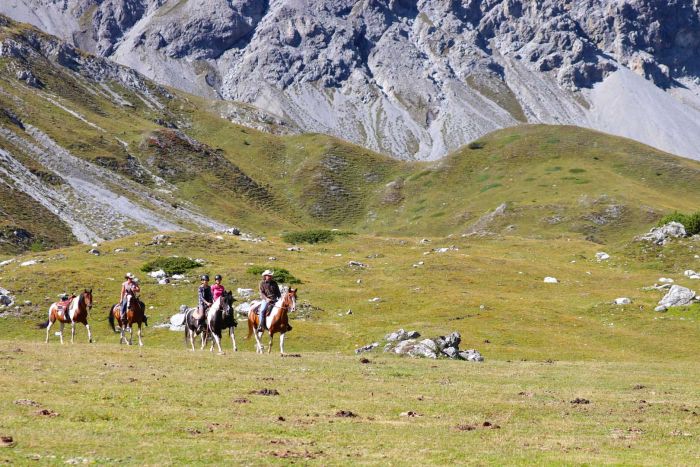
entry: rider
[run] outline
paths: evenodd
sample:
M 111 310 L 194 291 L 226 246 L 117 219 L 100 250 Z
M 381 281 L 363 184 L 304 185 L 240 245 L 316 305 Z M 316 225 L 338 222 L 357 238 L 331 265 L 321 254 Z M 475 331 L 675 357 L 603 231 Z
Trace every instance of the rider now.
M 259 319 L 258 332 L 262 332 L 265 327 L 265 317 L 277 301 L 281 297 L 281 293 L 278 284 L 273 278 L 274 272 L 266 269 L 262 274 L 263 279 L 260 283 L 259 288 L 261 299 L 263 302 L 259 310 Z
M 222 280 L 222 276 L 218 273 L 215 277 L 215 285 L 211 286 L 212 298 L 212 303 L 214 302 L 225 293 L 225 289 L 223 285 L 221 285 Z
M 126 281 L 122 285 L 120 301 L 121 305 L 121 320 L 126 320 L 126 313 L 129 301 L 135 297 L 135 294 L 140 292 L 140 287 L 135 277 L 132 273 L 128 272 L 125 276 Z
M 200 313 L 204 313 L 211 306 L 213 302 L 212 289 L 209 283 L 209 276 L 205 274 L 201 276 L 201 284 L 198 290 L 198 305 Z

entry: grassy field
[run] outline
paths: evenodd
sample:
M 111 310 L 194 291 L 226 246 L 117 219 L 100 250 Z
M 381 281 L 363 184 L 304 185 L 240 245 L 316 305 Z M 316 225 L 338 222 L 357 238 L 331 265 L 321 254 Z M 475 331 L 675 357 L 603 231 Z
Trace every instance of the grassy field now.
M 700 306 L 684 307 L 663 314 L 652 312 L 662 293 L 641 290 L 665 275 L 688 287 L 695 284 L 681 274 L 685 268 L 700 269 L 697 240 L 687 239 L 663 248 L 628 242 L 605 250 L 613 256 L 607 263 L 594 260 L 600 246 L 576 239 L 541 240 L 504 237 L 496 239 L 433 239 L 427 246 L 414 238 L 353 235 L 291 253 L 277 237 L 260 244 L 202 234 L 176 234 L 169 245 L 149 245 L 146 235 L 101 244 L 102 257 L 91 256 L 83 246 L 25 255 L 17 259 L 42 258 L 44 263 L 22 267 L 13 262 L 0 273 L 4 286 L 37 305 L 23 307 L 23 317 L 0 319 L 2 382 L 0 435 L 11 435 L 18 445 L 0 452 L 0 458 L 15 463 L 80 461 L 135 464 L 234 463 L 403 464 L 568 464 L 691 465 L 700 462 L 698 445 Z M 184 253 L 207 262 L 187 275 L 193 282 L 161 286 L 145 276 L 143 298 L 148 305 L 151 325 L 166 321 L 181 304 L 194 304 L 196 274 L 222 272 L 227 287 L 251 287 L 258 279 L 246 272 L 251 264 L 284 267 L 301 280 L 299 309 L 285 349 L 301 357 L 280 358 L 275 344 L 272 355 L 255 355 L 252 342 L 239 339 L 240 353 L 229 350 L 223 356 L 185 350 L 182 333 L 147 327 L 144 348 L 121 346 L 106 325 L 106 310 L 118 292 L 119 275 L 157 257 Z M 353 350 L 399 328 L 414 329 L 429 337 L 459 331 L 463 337 L 462 348 L 478 348 L 487 359 L 483 364 L 407 359 L 378 352 L 355 356 Z M 96 291 L 91 323 L 98 343 L 89 345 L 81 327 L 75 345 L 43 344 L 44 332 L 34 326 L 45 317 L 46 303 L 60 291 L 91 286 Z M 631 297 L 632 306 L 610 305 L 619 296 Z M 262 389 L 277 389 L 278 397 L 250 393 Z M 543 284 L 546 274 L 558 277 L 560 284 Z M 348 267 L 349 260 L 363 261 L 368 268 Z M 18 399 L 30 399 L 41 406 L 17 405 Z M 61 414 L 55 417 L 36 414 L 45 408 Z M 454 248 L 443 254 L 430 250 L 443 246 Z M 352 411 L 357 417 L 341 417 L 340 411 Z M 420 417 L 400 416 L 412 410 Z M 483 427 L 485 421 L 500 428 Z

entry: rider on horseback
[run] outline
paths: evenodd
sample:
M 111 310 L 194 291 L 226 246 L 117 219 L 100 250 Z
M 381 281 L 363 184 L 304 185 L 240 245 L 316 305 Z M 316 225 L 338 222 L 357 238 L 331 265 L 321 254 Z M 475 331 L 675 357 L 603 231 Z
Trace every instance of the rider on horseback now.
M 122 285 L 120 301 L 121 305 L 121 320 L 125 320 L 127 310 L 130 300 L 134 298 L 136 294 L 140 292 L 140 288 L 138 282 L 133 274 L 128 272 L 125 276 L 126 280 Z
M 201 284 L 198 290 L 198 313 L 201 317 L 212 304 L 213 302 L 212 288 L 209 284 L 209 276 L 205 274 L 201 276 Z
M 219 274 L 218 273 L 215 277 L 215 283 L 212 287 L 211 285 L 212 299 L 212 303 L 215 301 L 225 293 L 225 289 L 223 285 L 221 284 L 222 278 L 223 277 Z
M 260 283 L 259 288 L 261 299 L 263 302 L 259 308 L 259 322 L 257 330 L 258 332 L 262 332 L 265 327 L 265 319 L 266 315 L 272 308 L 277 301 L 281 297 L 281 293 L 278 284 L 273 278 L 274 273 L 270 270 L 266 270 L 262 273 L 263 279 Z

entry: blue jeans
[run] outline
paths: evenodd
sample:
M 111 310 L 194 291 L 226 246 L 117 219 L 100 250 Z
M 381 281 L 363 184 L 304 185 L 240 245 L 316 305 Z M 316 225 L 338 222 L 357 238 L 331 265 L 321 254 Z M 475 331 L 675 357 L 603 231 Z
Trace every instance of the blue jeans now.
M 265 317 L 268 311 L 269 310 L 274 306 L 274 302 L 270 301 L 271 302 L 262 303 L 264 304 L 260 306 L 259 313 L 259 328 L 265 329 Z
M 124 319 L 126 318 L 127 304 L 129 299 L 128 296 L 125 295 L 122 301 L 121 306 L 121 318 Z

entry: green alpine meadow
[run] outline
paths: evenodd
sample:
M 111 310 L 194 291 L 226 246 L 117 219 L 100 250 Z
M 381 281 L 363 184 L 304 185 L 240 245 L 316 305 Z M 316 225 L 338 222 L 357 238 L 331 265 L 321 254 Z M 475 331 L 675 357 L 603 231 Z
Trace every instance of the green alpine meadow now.
M 628 139 L 572 125 L 521 124 L 493 131 L 435 161 L 397 159 L 329 135 L 301 131 L 247 104 L 210 99 L 157 83 L 128 68 L 82 51 L 30 25 L 0 16 L 0 464 L 29 465 L 700 465 L 700 163 Z M 221 334 L 222 353 L 213 345 L 211 307 L 204 307 L 206 344 L 191 351 L 184 316 L 197 310 L 199 286 L 217 275 L 234 297 L 236 351 L 226 328 Z M 272 318 L 292 286 L 296 292 L 281 353 L 279 333 L 262 332 L 263 353 L 258 353 L 248 313 L 267 275 L 282 287 Z M 127 272 L 136 277 L 147 320 L 142 330 L 143 345 L 122 343 L 107 319 L 126 292 L 121 292 Z M 54 322 L 48 333 L 43 327 L 60 296 L 89 292 L 88 318 L 93 343 L 83 323 Z M 167 2 L 175 10 L 188 2 Z

